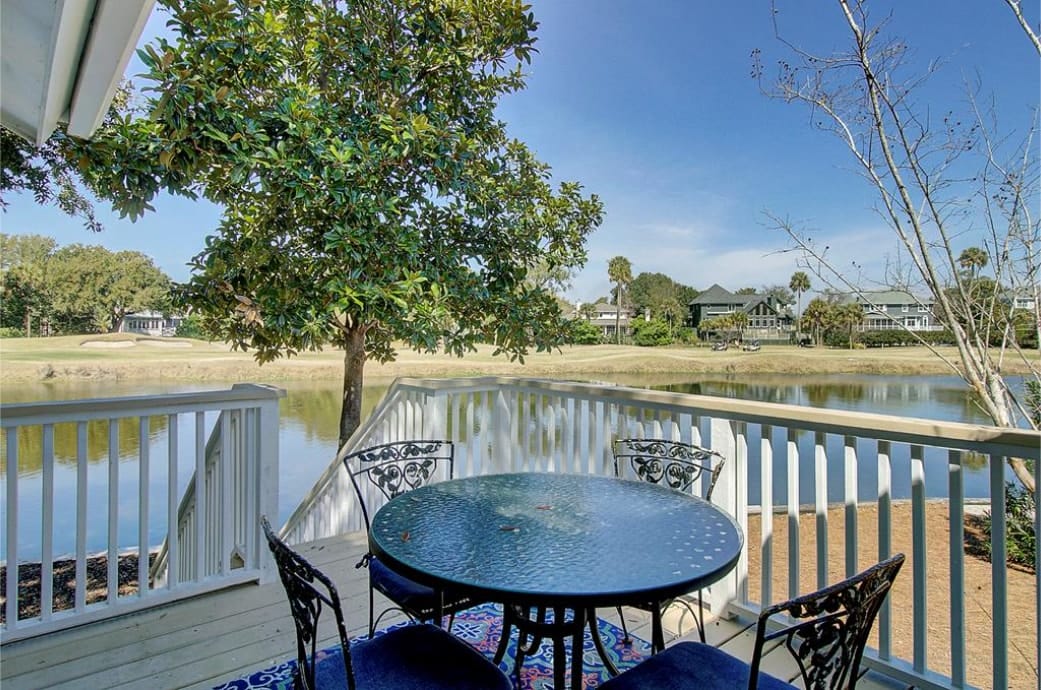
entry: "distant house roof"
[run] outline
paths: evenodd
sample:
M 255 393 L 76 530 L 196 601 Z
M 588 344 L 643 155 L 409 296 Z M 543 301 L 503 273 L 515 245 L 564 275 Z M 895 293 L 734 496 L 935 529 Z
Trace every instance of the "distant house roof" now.
M 743 303 L 748 296 L 740 295 L 736 295 L 728 291 L 717 284 L 713 284 L 710 288 L 702 292 L 689 303 L 692 304 L 730 304 L 735 303 L 735 299 L 739 302 Z

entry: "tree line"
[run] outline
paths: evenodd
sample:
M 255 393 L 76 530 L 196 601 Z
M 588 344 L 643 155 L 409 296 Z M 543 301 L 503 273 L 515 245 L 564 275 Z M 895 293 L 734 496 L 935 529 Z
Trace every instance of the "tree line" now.
M 0 233 L 0 330 L 6 336 L 50 335 L 116 332 L 127 314 L 149 310 L 168 314 L 172 308 L 172 281 L 145 254 L 135 251 L 111 251 L 101 246 L 75 244 L 59 247 L 55 239 L 39 235 L 12 235 Z

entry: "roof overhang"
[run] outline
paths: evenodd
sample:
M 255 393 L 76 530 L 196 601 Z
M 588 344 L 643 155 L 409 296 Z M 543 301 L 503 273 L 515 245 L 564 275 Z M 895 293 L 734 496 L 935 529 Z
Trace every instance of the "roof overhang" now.
M 156 0 L 3 0 L 0 21 L 0 124 L 39 145 L 47 140 L 60 122 L 67 122 L 69 134 L 83 138 L 92 136 L 105 115 Z

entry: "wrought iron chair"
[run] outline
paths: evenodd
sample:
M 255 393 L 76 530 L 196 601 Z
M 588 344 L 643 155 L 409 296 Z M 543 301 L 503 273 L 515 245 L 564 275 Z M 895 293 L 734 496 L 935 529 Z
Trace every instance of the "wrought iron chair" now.
M 345 456 L 343 462 L 359 502 L 367 530 L 371 527 L 363 486 L 374 486 L 385 498 L 390 499 L 436 480 L 441 476 L 451 480 L 454 469 L 454 445 L 448 440 L 411 440 L 388 443 L 360 450 Z M 449 615 L 449 630 L 456 612 L 470 608 L 482 602 L 422 585 L 395 572 L 382 563 L 373 554 L 367 553 L 356 567 L 367 567 L 369 572 L 369 636 L 373 636 L 376 626 L 384 614 L 398 609 L 414 620 L 436 622 L 439 626 L 444 615 Z M 375 616 L 374 591 L 378 591 L 395 604 Z
M 671 488 L 686 492 L 703 475 L 707 475 L 708 485 L 705 491 L 705 498 L 710 500 L 724 462 L 723 456 L 714 451 L 687 443 L 660 439 L 620 439 L 613 442 L 614 466 L 615 475 L 620 477 L 624 475 L 623 465 L 628 464 L 637 479 L 656 484 L 665 484 Z M 674 603 L 680 603 L 692 614 L 701 642 L 705 641 L 702 591 L 697 591 L 698 602 L 696 608 L 684 599 L 671 599 L 635 605 L 636 609 L 649 612 L 652 618 L 652 654 L 664 650 L 664 636 L 662 628 L 662 617 L 665 610 Z M 617 613 L 622 623 L 625 642 L 630 640 L 624 617 L 620 606 Z
M 746 663 L 713 646 L 695 642 L 681 642 L 603 684 L 603 690 L 664 690 L 741 688 L 771 690 L 796 687 L 760 670 L 764 647 L 770 641 L 782 639 L 782 645 L 795 659 L 803 687 L 853 690 L 857 682 L 863 651 L 874 620 L 904 561 L 904 554 L 897 554 L 848 579 L 810 594 L 768 607 L 760 613 L 751 663 Z M 786 613 L 791 622 L 778 628 L 770 625 L 771 617 Z
M 296 630 L 297 650 L 297 666 L 294 675 L 294 685 L 297 689 L 376 687 L 386 689 L 414 690 L 421 688 L 460 690 L 507 690 L 512 687 L 509 679 L 493 664 L 473 648 L 439 628 L 428 624 L 410 625 L 392 629 L 372 639 L 350 643 L 338 593 L 332 582 L 276 536 L 266 518 L 262 517 L 261 522 L 288 598 Z M 340 645 L 331 654 L 317 651 L 320 617 L 327 606 L 333 613 Z

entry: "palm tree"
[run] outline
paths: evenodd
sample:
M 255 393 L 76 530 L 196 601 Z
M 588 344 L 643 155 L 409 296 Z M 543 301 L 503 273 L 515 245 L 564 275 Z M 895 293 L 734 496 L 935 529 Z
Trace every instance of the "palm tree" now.
M 621 256 L 617 256 L 609 260 L 608 271 L 609 279 L 615 283 L 616 328 L 615 329 L 617 345 L 621 343 L 620 319 L 622 307 L 622 297 L 624 289 L 632 280 L 632 269 L 631 262 L 625 257 Z
M 977 272 L 988 265 L 988 255 L 983 249 L 976 247 L 969 247 L 961 252 L 958 259 L 958 262 L 962 269 L 968 272 L 970 277 L 975 278 Z
M 805 321 L 805 324 L 813 330 L 815 334 L 815 342 L 819 344 L 821 341 L 821 332 L 827 324 L 831 317 L 832 310 L 832 306 L 824 300 L 818 298 L 811 301 L 807 308 L 806 312 L 800 316 L 800 321 Z
M 730 324 L 733 329 L 737 331 L 737 339 L 743 341 L 743 331 L 748 325 L 749 321 L 749 317 L 747 313 L 743 311 L 736 311 L 729 315 Z
M 792 276 L 788 288 L 797 294 L 797 308 L 798 312 L 797 317 L 801 317 L 801 297 L 803 293 L 809 290 L 811 286 L 809 277 L 805 272 L 797 271 Z M 796 327 L 797 331 L 796 335 L 798 341 L 800 336 L 799 327 L 799 318 L 796 319 Z
M 834 316 L 838 326 L 845 331 L 847 337 L 849 349 L 853 349 L 854 343 L 854 334 L 857 327 L 863 323 L 863 309 L 859 303 L 855 302 L 850 302 L 835 309 Z

